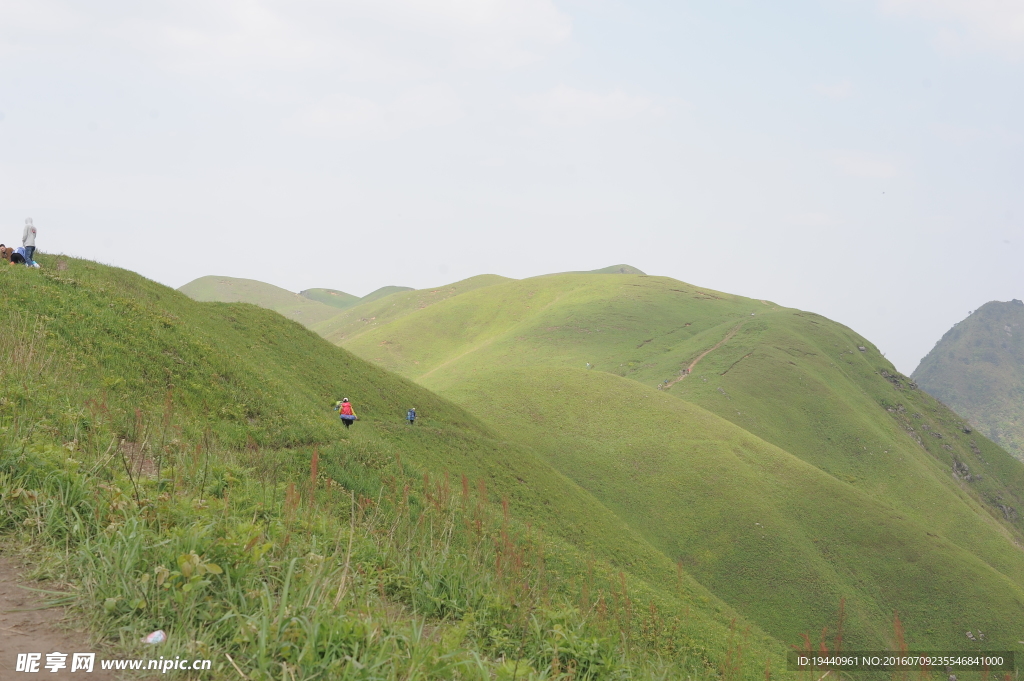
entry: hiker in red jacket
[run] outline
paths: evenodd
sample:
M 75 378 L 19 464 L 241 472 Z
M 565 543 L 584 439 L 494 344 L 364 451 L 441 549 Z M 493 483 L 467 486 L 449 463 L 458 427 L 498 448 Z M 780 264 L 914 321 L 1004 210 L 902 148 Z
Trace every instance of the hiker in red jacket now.
M 357 417 L 348 398 L 343 398 L 342 402 L 339 409 L 339 416 L 346 428 L 350 427 L 351 423 L 355 421 Z

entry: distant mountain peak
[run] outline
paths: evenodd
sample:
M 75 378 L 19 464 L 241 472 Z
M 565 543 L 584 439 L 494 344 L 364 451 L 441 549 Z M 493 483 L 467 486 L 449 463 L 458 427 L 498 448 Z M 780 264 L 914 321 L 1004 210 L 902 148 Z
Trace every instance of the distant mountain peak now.
M 632 274 L 645 275 L 646 273 L 635 267 L 625 264 L 619 264 L 607 267 L 590 271 L 587 273 L 602 274 Z
M 912 375 L 920 387 L 968 419 L 982 432 L 1024 461 L 1024 406 L 1019 397 L 1024 391 L 1024 301 L 1013 298 L 1010 302 L 990 301 L 972 312 L 967 318 L 954 324 L 922 361 Z

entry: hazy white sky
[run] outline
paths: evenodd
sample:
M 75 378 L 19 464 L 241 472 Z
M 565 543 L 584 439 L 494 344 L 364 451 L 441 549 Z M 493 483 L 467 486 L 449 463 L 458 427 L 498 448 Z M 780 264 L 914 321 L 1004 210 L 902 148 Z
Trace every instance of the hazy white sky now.
M 1024 3 L 1020 0 L 718 0 L 714 2 L 585 0 L 177 0 L 173 2 L 0 0 L 0 241 L 15 242 L 28 215 L 39 227 L 39 247 L 123 266 L 175 287 L 206 273 L 255 278 L 294 290 L 322 286 L 362 295 L 383 285 L 431 286 L 487 272 L 516 277 L 624 263 L 700 285 L 813 310 L 849 325 L 879 345 L 903 372 L 910 372 L 946 329 L 987 300 L 1024 298 Z

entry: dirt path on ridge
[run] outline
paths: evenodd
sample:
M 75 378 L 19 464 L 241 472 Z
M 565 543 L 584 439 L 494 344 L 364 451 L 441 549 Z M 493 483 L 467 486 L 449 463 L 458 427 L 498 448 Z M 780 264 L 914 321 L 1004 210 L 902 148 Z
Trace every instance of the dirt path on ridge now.
M 743 321 L 734 327 L 727 333 L 725 337 L 712 347 L 702 353 L 690 363 L 683 374 L 664 385 L 662 389 L 667 389 L 687 376 L 691 374 L 699 362 L 707 355 L 720 347 L 736 335 L 737 333 L 747 321 Z
M 101 670 L 99 662 L 102 655 L 98 653 L 92 674 L 81 672 L 70 673 L 72 652 L 97 652 L 84 632 L 70 630 L 63 607 L 47 608 L 45 601 L 59 596 L 29 590 L 23 587 L 42 589 L 46 586 L 23 579 L 20 574 L 26 568 L 11 558 L 0 555 L 0 679 L 12 681 L 24 675 L 26 679 L 36 676 L 57 680 L 87 679 L 91 681 L 115 681 L 112 672 Z M 42 655 L 38 674 L 33 675 L 15 672 L 18 653 L 38 653 Z M 44 668 L 47 653 L 67 653 L 66 668 L 55 673 Z

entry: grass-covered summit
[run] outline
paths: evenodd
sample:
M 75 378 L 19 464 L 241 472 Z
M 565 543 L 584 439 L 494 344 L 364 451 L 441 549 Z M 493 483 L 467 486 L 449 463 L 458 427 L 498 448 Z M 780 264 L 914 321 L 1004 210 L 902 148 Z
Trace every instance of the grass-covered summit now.
M 344 309 L 358 303 L 360 298 L 351 294 L 332 289 L 318 288 L 304 290 L 299 292 L 299 295 L 324 304 L 340 309 Z
M 49 579 L 86 618 L 102 649 L 139 655 L 141 635 L 160 627 L 170 635 L 159 654 L 214 658 L 214 678 L 287 679 L 481 679 L 764 678 L 766 663 L 778 675 L 787 642 L 772 638 L 708 590 L 590 492 L 561 473 L 523 439 L 511 438 L 447 399 L 332 345 L 294 322 L 250 304 L 201 303 L 129 272 L 78 260 L 40 256 L 44 269 L 0 268 L 0 346 L 7 361 L 0 366 L 0 532 L 5 550 L 30 553 L 40 578 Z M 346 432 L 329 409 L 342 395 L 352 399 L 361 420 Z M 411 405 L 421 414 L 415 427 L 402 420 Z
M 646 274 L 634 266 L 623 264 L 619 264 L 590 271 L 589 273 L 600 274 Z
M 343 302 L 347 294 L 339 292 L 340 296 L 322 295 L 316 292 L 312 295 L 297 294 L 278 287 L 255 280 L 218 276 L 205 276 L 192 281 L 178 289 L 194 300 L 205 302 L 239 302 L 253 304 L 274 311 L 307 327 L 330 318 L 339 312 L 338 302 L 328 302 L 321 298 L 337 299 Z M 325 290 L 317 290 L 321 293 Z
M 1024 460 L 1024 302 L 1015 299 L 1009 302 L 989 301 L 945 333 L 935 346 L 922 360 L 912 376 L 923 389 L 955 410 L 986 435 L 1019 458 Z
M 1023 466 L 897 372 L 869 341 L 824 317 L 767 301 L 726 294 L 659 276 L 563 274 L 493 284 L 372 320 L 356 306 L 345 314 L 371 321 L 350 324 L 330 337 L 357 354 L 408 377 L 463 406 L 508 439 L 526 443 L 718 595 L 782 641 L 829 623 L 840 598 L 847 598 L 847 638 L 870 647 L 888 645 L 892 613 L 897 610 L 915 646 L 959 649 L 976 627 L 1011 649 L 1024 622 Z

